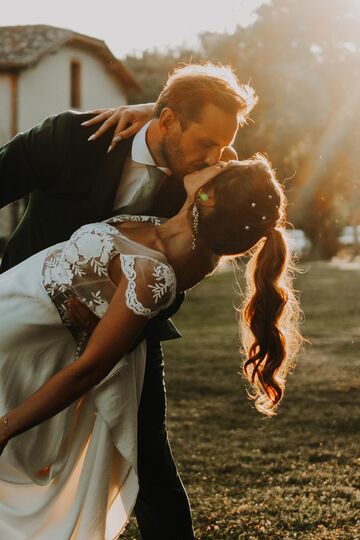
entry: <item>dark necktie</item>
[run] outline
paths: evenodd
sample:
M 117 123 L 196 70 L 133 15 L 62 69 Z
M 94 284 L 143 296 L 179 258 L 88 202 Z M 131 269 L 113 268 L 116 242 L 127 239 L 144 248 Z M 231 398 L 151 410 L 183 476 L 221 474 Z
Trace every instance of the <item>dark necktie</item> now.
M 146 167 L 148 172 L 148 178 L 144 180 L 142 185 L 136 196 L 135 200 L 128 205 L 122 208 L 121 210 L 132 215 L 140 214 L 149 210 L 152 206 L 157 192 L 166 176 L 164 172 L 156 167 L 147 165 Z

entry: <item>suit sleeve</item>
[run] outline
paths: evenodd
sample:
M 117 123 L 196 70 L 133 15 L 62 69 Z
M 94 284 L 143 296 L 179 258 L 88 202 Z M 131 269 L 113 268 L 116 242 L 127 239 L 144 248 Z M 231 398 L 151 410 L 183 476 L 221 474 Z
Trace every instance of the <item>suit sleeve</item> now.
M 76 157 L 76 150 L 72 152 L 74 136 L 78 140 L 80 131 L 83 129 L 80 125 L 83 120 L 88 119 L 89 115 L 75 113 L 68 111 L 55 116 L 49 117 L 40 124 L 26 132 L 17 134 L 12 140 L 0 149 L 0 208 L 36 190 L 50 190 L 65 178 L 69 163 Z M 85 134 L 81 137 L 86 141 Z

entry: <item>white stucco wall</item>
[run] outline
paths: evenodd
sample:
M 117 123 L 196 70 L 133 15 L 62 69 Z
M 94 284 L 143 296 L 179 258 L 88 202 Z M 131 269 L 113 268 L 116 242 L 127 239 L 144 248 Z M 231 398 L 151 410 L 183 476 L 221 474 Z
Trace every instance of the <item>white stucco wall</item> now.
M 64 46 L 61 50 L 43 57 L 36 66 L 21 71 L 18 80 L 18 131 L 25 131 L 49 116 L 71 108 L 70 69 L 71 61 L 77 60 L 81 65 L 81 106 L 79 110 L 110 106 L 115 106 L 126 103 L 126 97 L 119 83 L 106 69 L 103 62 L 94 55 L 73 46 Z M 5 144 L 11 137 L 11 89 L 10 76 L 0 74 L 0 145 Z M 0 210 L 0 237 L 7 237 L 10 233 L 10 210 L 9 207 Z
M 71 61 L 78 61 L 81 65 L 81 106 L 79 110 L 85 110 L 98 107 L 115 106 L 126 103 L 126 97 L 119 84 L 106 69 L 103 62 L 94 55 L 74 46 L 66 46 L 52 54 L 44 56 L 37 65 L 22 71 L 19 81 L 18 122 L 19 131 L 26 130 L 38 123 L 48 116 L 71 108 L 70 93 L 70 69 Z
M 0 74 L 0 146 L 9 140 L 11 136 L 11 82 L 10 75 L 6 74 Z

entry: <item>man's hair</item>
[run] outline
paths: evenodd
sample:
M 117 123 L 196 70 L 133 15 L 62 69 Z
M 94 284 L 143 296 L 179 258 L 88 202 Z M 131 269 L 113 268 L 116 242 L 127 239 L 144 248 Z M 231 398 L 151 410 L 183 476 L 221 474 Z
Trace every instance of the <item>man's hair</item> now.
M 197 121 L 205 105 L 211 104 L 230 115 L 237 116 L 240 124 L 245 123 L 249 113 L 257 102 L 257 97 L 253 88 L 249 85 L 240 83 L 231 67 L 209 63 L 202 64 L 189 64 L 183 67 L 176 68 L 167 81 L 155 104 L 154 113 L 155 117 L 159 117 L 164 108 L 169 107 L 178 115 L 183 128 L 190 121 Z

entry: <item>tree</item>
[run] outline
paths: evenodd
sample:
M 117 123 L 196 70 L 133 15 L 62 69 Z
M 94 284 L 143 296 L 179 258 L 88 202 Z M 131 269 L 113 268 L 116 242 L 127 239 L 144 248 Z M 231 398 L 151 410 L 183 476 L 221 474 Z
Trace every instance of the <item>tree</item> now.
M 127 55 L 124 61 L 127 67 L 141 86 L 141 91 L 129 95 L 129 103 L 151 102 L 156 100 L 169 75 L 173 70 L 177 66 L 191 62 L 195 62 L 200 60 L 199 53 L 183 48 L 177 49 L 170 49 L 165 52 L 161 52 L 156 49 L 144 52 L 142 55 L 136 56 Z
M 239 155 L 244 158 L 255 149 L 267 153 L 275 165 L 280 178 L 289 178 L 286 185 L 290 206 L 290 217 L 296 226 L 302 228 L 312 241 L 316 255 L 329 258 L 338 250 L 337 236 L 343 225 L 351 220 L 352 208 L 358 204 L 359 166 L 358 150 L 359 146 L 360 114 L 358 99 L 360 87 L 360 6 L 356 0 L 332 0 L 330 10 L 328 0 L 274 0 L 258 9 L 258 20 L 249 28 L 238 27 L 233 35 L 203 34 L 202 39 L 203 53 L 213 59 L 232 63 L 237 69 L 238 76 L 243 80 L 250 80 L 260 96 L 260 102 L 252 115 L 256 125 L 245 131 L 241 130 L 237 140 Z
M 353 221 L 359 204 L 360 158 L 358 150 L 360 141 L 360 108 L 358 102 L 360 83 L 360 3 L 354 0 L 308 0 L 272 0 L 271 4 L 264 4 L 257 11 L 258 18 L 253 25 L 245 28 L 238 26 L 233 34 L 205 33 L 201 35 L 201 49 L 197 51 L 172 50 L 165 53 L 153 51 L 140 58 L 127 57 L 127 65 L 144 86 L 143 101 L 155 99 L 172 68 L 180 62 L 204 60 L 232 64 L 241 82 L 250 82 L 255 88 L 261 100 L 251 115 L 253 122 L 240 130 L 235 144 L 240 157 L 244 158 L 257 151 L 265 152 L 274 164 L 279 178 L 284 180 L 289 201 L 289 217 L 296 227 L 302 228 L 311 240 L 316 256 L 330 258 L 338 249 L 337 237 L 342 226 Z

